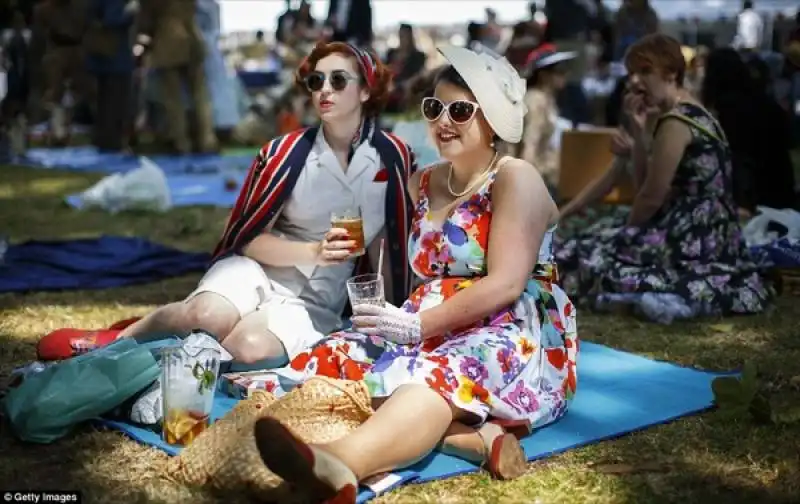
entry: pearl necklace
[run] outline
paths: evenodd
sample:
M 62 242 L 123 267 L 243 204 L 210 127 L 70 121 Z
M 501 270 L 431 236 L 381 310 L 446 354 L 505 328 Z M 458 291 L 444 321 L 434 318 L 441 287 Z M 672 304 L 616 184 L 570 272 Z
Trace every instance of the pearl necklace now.
M 450 163 L 447 182 L 448 190 L 453 197 L 458 198 L 462 197 L 474 189 L 477 184 L 481 182 L 486 175 L 490 173 L 496 162 L 498 157 L 498 152 L 495 152 L 493 159 L 488 166 L 475 181 L 466 188 L 463 192 L 457 193 L 452 187 L 453 164 Z

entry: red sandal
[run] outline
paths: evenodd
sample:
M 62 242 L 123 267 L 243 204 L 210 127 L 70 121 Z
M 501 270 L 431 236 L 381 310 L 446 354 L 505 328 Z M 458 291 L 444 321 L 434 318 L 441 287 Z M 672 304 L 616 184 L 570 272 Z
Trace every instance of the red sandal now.
M 516 435 L 508 432 L 496 422 L 490 422 L 483 425 L 477 432 L 484 444 L 485 453 L 484 468 L 497 480 L 509 480 L 518 478 L 527 471 L 527 459 Z
M 491 418 L 487 422 L 498 425 L 503 428 L 504 431 L 512 434 L 520 440 L 526 437 L 532 433 L 531 423 L 527 420 L 510 420 Z

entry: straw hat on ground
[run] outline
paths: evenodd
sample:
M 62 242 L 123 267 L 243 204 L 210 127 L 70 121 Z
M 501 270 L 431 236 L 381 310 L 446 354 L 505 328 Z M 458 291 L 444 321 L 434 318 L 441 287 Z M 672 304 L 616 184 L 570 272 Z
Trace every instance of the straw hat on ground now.
M 348 381 L 331 379 L 324 377 L 314 377 L 278 400 L 267 391 L 255 391 L 250 398 L 241 401 L 226 415 L 214 424 L 167 464 L 167 478 L 186 485 L 205 487 L 216 490 L 256 492 L 263 499 L 266 492 L 271 498 L 286 497 L 288 490 L 279 477 L 267 469 L 261 458 L 255 442 L 254 425 L 258 419 L 268 416 L 278 419 L 306 443 L 326 443 L 339 439 L 352 432 L 373 414 L 369 392 L 362 381 Z

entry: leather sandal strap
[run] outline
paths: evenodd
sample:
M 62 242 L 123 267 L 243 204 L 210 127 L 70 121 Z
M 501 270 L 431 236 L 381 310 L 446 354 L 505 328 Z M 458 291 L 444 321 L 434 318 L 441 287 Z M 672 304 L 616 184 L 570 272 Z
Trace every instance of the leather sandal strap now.
M 491 422 L 487 422 L 477 430 L 477 434 L 481 438 L 483 445 L 483 452 L 484 463 L 488 463 L 490 460 L 493 442 L 500 436 L 504 435 L 505 431 L 501 426 Z

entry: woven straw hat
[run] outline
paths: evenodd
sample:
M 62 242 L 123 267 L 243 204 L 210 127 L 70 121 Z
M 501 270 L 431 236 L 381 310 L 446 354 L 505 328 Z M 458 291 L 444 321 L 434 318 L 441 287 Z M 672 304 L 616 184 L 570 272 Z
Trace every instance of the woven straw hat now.
M 266 468 L 256 446 L 254 432 L 255 421 L 268 415 L 279 420 L 306 443 L 326 443 L 339 439 L 352 432 L 372 415 L 371 400 L 365 384 L 360 381 L 335 380 L 324 377 L 314 377 L 279 400 L 266 391 L 256 391 L 247 399 L 240 401 L 235 407 L 168 462 L 166 478 L 185 485 L 209 487 L 216 490 L 241 491 L 245 490 L 258 493 L 262 499 L 266 491 L 273 498 L 286 497 L 287 488 L 279 477 Z

